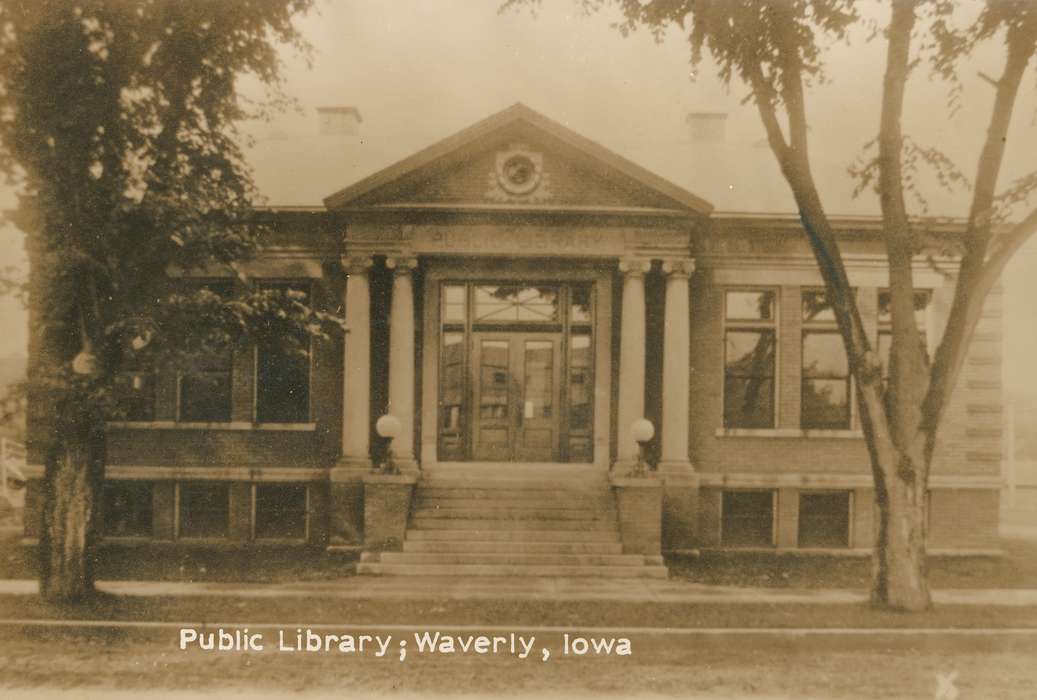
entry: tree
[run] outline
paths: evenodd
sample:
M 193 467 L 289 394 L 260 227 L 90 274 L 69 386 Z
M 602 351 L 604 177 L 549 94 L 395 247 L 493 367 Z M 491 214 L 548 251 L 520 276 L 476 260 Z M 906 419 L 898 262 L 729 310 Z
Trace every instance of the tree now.
M 300 333 L 324 337 L 339 322 L 290 292 L 249 292 L 227 299 L 207 289 L 183 290 L 166 273 L 172 267 L 186 270 L 215 264 L 234 265 L 256 253 L 264 228 L 251 207 L 256 193 L 241 151 L 238 123 L 282 104 L 278 45 L 307 49 L 292 20 L 310 8 L 312 0 L 227 0 L 219 2 L 181 2 L 177 0 L 6 0 L 0 7 L 0 166 L 21 192 L 14 219 L 26 234 L 31 266 L 29 286 L 31 330 L 30 412 L 45 430 L 33 432 L 45 464 L 43 518 L 40 542 L 40 591 L 47 600 L 71 600 L 91 594 L 99 492 L 104 470 L 106 421 L 119 413 L 114 391 L 120 370 L 132 362 L 176 361 L 190 370 L 193 361 L 219 349 L 266 335 L 298 341 Z M 249 77 L 267 90 L 259 102 L 247 101 L 239 85 Z
M 957 8 L 952 0 L 890 0 L 890 21 L 884 32 L 887 48 L 876 156 L 856 170 L 863 186 L 874 185 L 879 194 L 889 271 L 892 336 L 888 385 L 883 381 L 880 358 L 864 330 L 834 230 L 817 189 L 810 165 L 807 88 L 825 77 L 823 50 L 827 42 L 843 39 L 860 18 L 854 0 L 581 0 L 582 7 L 593 12 L 608 4 L 618 7 L 625 18 L 618 27 L 625 33 L 644 27 L 659 35 L 670 27 L 687 33 L 693 63 L 699 63 L 705 49 L 717 63 L 719 78 L 728 86 L 734 78 L 744 82 L 759 113 L 771 149 L 790 188 L 835 313 L 857 390 L 859 413 L 870 457 L 879 512 L 873 561 L 872 600 L 878 605 L 910 612 L 930 606 L 925 560 L 926 498 L 930 468 L 941 423 L 988 293 L 996 284 L 1005 265 L 1037 227 L 1037 209 L 1008 225 L 1006 214 L 1037 186 L 1037 173 L 1022 178 L 999 194 L 997 188 L 1010 120 L 1023 76 L 1037 49 L 1037 5 L 1027 0 L 987 0 L 970 30 L 954 30 L 951 18 Z M 960 61 L 981 41 L 1003 41 L 1006 59 L 1001 77 L 994 82 L 995 94 L 986 138 L 972 181 L 971 206 L 959 245 L 954 299 L 942 339 L 930 362 L 915 322 L 912 259 L 926 248 L 925 226 L 909 215 L 905 200 L 912 189 L 910 171 L 919 161 L 934 166 L 940 179 L 965 180 L 941 152 L 916 146 L 901 131 L 906 81 L 926 48 L 935 72 L 953 81 Z M 538 4 L 538 0 L 511 0 L 504 5 Z M 929 40 L 921 47 L 918 37 L 926 28 Z

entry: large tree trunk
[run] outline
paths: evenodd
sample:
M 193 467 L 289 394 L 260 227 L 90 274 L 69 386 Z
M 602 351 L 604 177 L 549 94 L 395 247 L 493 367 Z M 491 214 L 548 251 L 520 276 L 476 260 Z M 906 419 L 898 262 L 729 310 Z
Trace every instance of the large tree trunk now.
M 920 611 L 931 607 L 931 598 L 928 586 L 926 552 L 927 511 L 925 479 L 911 466 L 914 462 L 910 456 L 892 449 L 883 451 L 878 455 L 880 476 L 876 480 L 875 496 L 878 513 L 875 532 L 875 548 L 873 556 L 873 575 L 871 597 L 873 604 L 900 611 Z
M 40 568 L 39 584 L 41 598 L 51 602 L 66 602 L 78 600 L 91 595 L 94 590 L 94 561 L 101 486 L 103 479 L 104 426 L 97 416 L 81 416 L 72 426 L 67 426 L 48 455 L 44 479 L 43 519 L 39 544 Z

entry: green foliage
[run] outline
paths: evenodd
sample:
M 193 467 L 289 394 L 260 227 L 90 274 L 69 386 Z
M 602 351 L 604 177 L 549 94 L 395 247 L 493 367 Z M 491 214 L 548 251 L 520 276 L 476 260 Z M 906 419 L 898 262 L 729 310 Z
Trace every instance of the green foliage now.
M 191 356 L 269 328 L 268 316 L 277 317 L 308 334 L 322 335 L 338 320 L 282 295 L 247 292 L 225 299 L 205 290 L 183 290 L 166 277 L 167 270 L 230 265 L 256 255 L 264 231 L 252 210 L 257 193 L 243 155 L 239 122 L 263 116 L 283 103 L 278 45 L 308 50 L 292 19 L 310 8 L 313 0 L 233 0 L 186 2 L 179 0 L 9 0 L 0 5 L 0 168 L 21 193 L 15 221 L 26 233 L 33 267 L 29 290 L 46 366 L 42 380 L 54 390 L 89 382 L 89 399 L 103 398 L 119 366 L 155 355 Z M 85 350 L 99 358 L 99 375 L 80 380 L 68 370 L 71 359 Z M 253 79 L 267 90 L 262 101 L 248 101 L 239 88 L 243 78 Z

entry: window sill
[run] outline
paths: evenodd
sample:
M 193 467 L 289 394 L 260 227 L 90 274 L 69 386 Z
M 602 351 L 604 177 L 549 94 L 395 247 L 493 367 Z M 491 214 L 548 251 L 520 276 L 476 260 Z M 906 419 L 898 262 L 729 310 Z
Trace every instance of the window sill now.
M 285 431 L 312 432 L 316 431 L 316 423 L 255 423 L 244 421 L 216 422 L 146 421 L 111 421 L 107 423 L 108 429 L 135 430 L 203 430 L 226 431 Z
M 798 439 L 807 438 L 850 439 L 863 439 L 864 435 L 863 431 L 859 430 L 808 429 L 786 428 L 757 429 L 753 428 L 718 428 L 715 432 L 716 437 L 787 438 L 794 438 Z

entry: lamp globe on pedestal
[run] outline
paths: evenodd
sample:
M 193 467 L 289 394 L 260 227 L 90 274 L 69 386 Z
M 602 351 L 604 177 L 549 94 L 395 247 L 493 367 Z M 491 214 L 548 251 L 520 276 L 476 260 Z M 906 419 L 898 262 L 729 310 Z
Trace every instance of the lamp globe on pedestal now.
M 381 469 L 382 473 L 389 474 L 394 474 L 398 472 L 393 458 L 392 441 L 400 434 L 402 427 L 398 418 L 390 414 L 385 414 L 378 418 L 375 425 L 375 428 L 378 435 L 387 441 L 385 456 Z
M 653 423 L 645 418 L 641 418 L 632 422 L 631 429 L 631 435 L 638 445 L 638 459 L 632 471 L 632 476 L 645 476 L 647 471 L 647 465 L 645 459 L 645 454 L 646 444 L 655 436 L 655 431 Z

